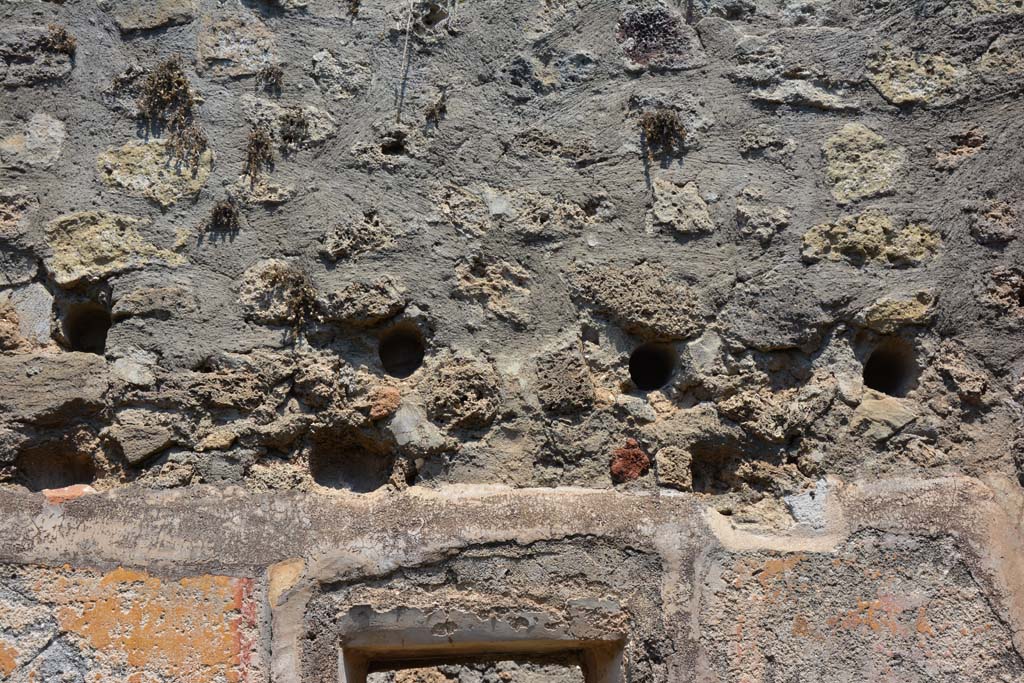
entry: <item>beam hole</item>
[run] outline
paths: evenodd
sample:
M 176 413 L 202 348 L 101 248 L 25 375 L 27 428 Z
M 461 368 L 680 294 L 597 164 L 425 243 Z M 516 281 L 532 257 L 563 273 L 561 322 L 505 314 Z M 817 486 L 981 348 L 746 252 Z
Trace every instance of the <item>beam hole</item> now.
M 630 376 L 635 386 L 642 391 L 653 391 L 666 386 L 669 382 L 675 369 L 677 360 L 675 351 L 671 345 L 658 343 L 646 343 L 634 350 L 630 357 L 629 364 L 629 370 Z
M 392 328 L 381 335 L 378 348 L 378 354 L 384 369 L 388 375 L 398 378 L 407 378 L 422 366 L 425 354 L 425 343 L 422 333 L 412 324 L 403 324 Z
M 894 397 L 904 397 L 914 384 L 918 370 L 913 349 L 909 344 L 900 339 L 890 338 L 879 344 L 868 356 L 863 367 L 863 380 L 866 387 Z
M 108 332 L 112 324 L 111 315 L 107 308 L 94 302 L 72 304 L 68 309 L 63 320 L 63 328 L 65 337 L 72 350 L 103 355 L 105 349 Z

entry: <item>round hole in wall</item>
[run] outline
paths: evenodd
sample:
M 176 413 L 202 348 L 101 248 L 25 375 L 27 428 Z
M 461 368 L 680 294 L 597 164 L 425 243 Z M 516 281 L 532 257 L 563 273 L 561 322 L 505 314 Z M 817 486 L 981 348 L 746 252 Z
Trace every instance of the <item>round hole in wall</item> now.
M 887 339 L 874 348 L 863 365 L 863 380 L 865 386 L 885 394 L 902 398 L 912 386 L 917 375 L 917 367 L 912 347 L 905 341 L 898 339 Z
M 646 343 L 634 350 L 630 357 L 629 364 L 630 377 L 637 388 L 643 391 L 650 391 L 662 388 L 669 382 L 676 366 L 676 355 L 672 346 L 668 344 L 656 343 Z
M 72 305 L 68 310 L 64 318 L 63 324 L 65 336 L 72 350 L 103 355 L 108 332 L 111 325 L 111 314 L 105 307 L 92 302 Z
M 392 328 L 381 335 L 378 348 L 378 353 L 385 371 L 388 375 L 398 378 L 404 378 L 413 374 L 422 364 L 425 353 L 425 344 L 422 333 L 413 324 L 403 324 Z

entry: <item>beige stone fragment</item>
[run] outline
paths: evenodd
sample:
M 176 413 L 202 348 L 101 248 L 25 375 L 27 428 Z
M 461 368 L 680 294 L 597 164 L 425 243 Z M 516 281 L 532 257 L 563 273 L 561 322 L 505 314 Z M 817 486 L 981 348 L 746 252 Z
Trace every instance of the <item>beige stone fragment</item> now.
M 143 239 L 137 229 L 143 220 L 129 216 L 97 211 L 84 211 L 60 216 L 49 223 L 44 231 L 52 253 L 44 262 L 57 283 L 63 287 L 71 287 L 83 280 L 99 279 L 120 272 L 140 268 L 150 263 L 159 262 L 173 266 L 181 265 L 185 260 L 181 255 L 159 248 Z
M 965 76 L 965 71 L 941 55 L 916 53 L 903 49 L 890 48 L 868 62 L 868 78 L 881 95 L 889 102 L 896 105 L 919 104 L 938 106 L 951 103 L 956 99 L 958 85 Z
M 929 291 L 921 291 L 911 296 L 895 297 L 886 297 L 878 300 L 862 312 L 859 317 L 863 324 L 868 327 L 884 334 L 888 334 L 908 325 L 923 325 L 930 322 L 934 314 L 935 295 Z
M 247 317 L 260 323 L 274 325 L 293 324 L 307 314 L 316 295 L 308 276 L 297 264 L 277 259 L 268 259 L 252 266 L 244 274 L 240 283 L 238 299 L 246 313 Z
M 395 683 L 449 683 L 452 681 L 447 676 L 437 669 L 431 668 L 419 668 L 399 671 L 395 673 Z
M 298 194 L 294 185 L 283 185 L 275 183 L 263 177 L 258 178 L 254 181 L 249 177 L 244 175 L 239 177 L 230 190 L 232 196 L 247 204 L 259 204 L 275 206 L 283 204 L 294 198 Z
M 234 428 L 230 426 L 226 426 L 221 428 L 216 429 L 201 440 L 196 446 L 196 450 L 200 452 L 211 450 L 226 450 L 230 448 L 238 438 L 238 434 Z
M 915 420 L 918 416 L 906 400 L 884 395 L 869 390 L 854 413 L 851 424 L 854 431 L 862 430 L 865 436 L 875 441 L 883 441 L 891 437 Z
M 1019 13 L 1024 13 L 1024 4 L 1017 0 L 972 0 L 972 3 L 977 10 L 983 13 L 1002 13 L 1006 14 Z
M 838 203 L 847 204 L 857 200 L 889 194 L 894 190 L 896 180 L 907 162 L 907 154 L 903 148 L 893 145 L 861 123 L 848 123 L 825 142 L 823 150 L 827 162 L 826 177 L 832 188 L 832 194 Z
M 716 226 L 710 216 L 707 205 L 701 196 L 697 184 L 691 181 L 681 185 L 666 179 L 656 178 L 654 182 L 654 203 L 647 216 L 647 232 L 652 233 L 660 229 L 668 229 L 685 236 L 712 233 Z
M 1017 34 L 1004 34 L 997 37 L 989 46 L 977 63 L 977 68 L 985 77 L 990 78 L 1002 76 L 1013 76 L 1024 74 L 1024 36 Z
M 119 29 L 124 32 L 144 30 L 189 23 L 196 17 L 196 0 L 101 0 L 100 8 L 111 14 Z
M 122 189 L 128 194 L 147 198 L 166 208 L 186 197 L 195 197 L 206 183 L 212 167 L 213 155 L 209 149 L 202 153 L 196 166 L 181 164 L 169 153 L 164 140 L 151 140 L 147 142 L 130 142 L 124 146 L 101 153 L 97 160 L 97 168 L 100 178 L 108 185 Z
M 5 297 L 0 297 L 0 351 L 14 351 L 29 346 L 21 332 L 21 322 L 17 311 L 11 302 Z
M 311 75 L 324 95 L 329 99 L 334 101 L 350 99 L 366 87 L 372 79 L 372 70 L 366 66 L 352 61 L 340 61 L 329 51 L 324 49 L 313 55 L 312 60 Z
M 841 89 L 827 89 L 804 80 L 791 80 L 771 88 L 762 88 L 751 91 L 750 98 L 756 101 L 766 102 L 772 104 L 785 104 L 797 107 L 809 107 L 822 110 L 843 111 L 858 111 L 861 106 L 859 102 L 850 98 L 847 92 Z
M 909 223 L 899 227 L 894 219 L 886 213 L 876 210 L 870 210 L 858 215 L 845 216 L 832 223 L 822 224 L 812 227 L 803 236 L 803 257 L 806 262 L 814 262 L 824 259 L 836 261 L 846 260 L 856 265 L 875 262 L 899 266 L 911 266 L 920 264 L 934 255 L 941 244 L 941 238 L 931 226 L 923 223 Z
M 254 75 L 265 66 L 276 63 L 273 34 L 261 21 L 251 14 L 240 14 L 220 20 L 204 17 L 197 41 L 197 68 L 200 73 L 232 78 Z
M 664 486 L 688 492 L 692 487 L 691 455 L 688 449 L 676 446 L 665 446 L 658 451 L 655 458 L 657 479 L 660 486 Z
M 67 135 L 65 124 L 45 113 L 37 112 L 24 124 L 0 140 L 0 167 L 22 170 L 34 168 L 49 168 L 60 156 Z M 1 130 L 9 124 L 0 124 Z
M 455 268 L 456 283 L 454 295 L 458 298 L 479 302 L 495 315 L 517 325 L 524 326 L 528 324 L 531 318 L 527 306 L 530 295 L 530 272 L 514 261 L 484 257 L 478 257 L 459 262 Z
M 4 391 L 0 393 L 0 413 L 9 419 L 19 420 L 23 422 L 60 419 L 67 413 L 87 409 L 95 412 L 102 408 L 109 383 L 105 358 L 95 354 L 70 352 L 58 354 L 38 352 L 8 355 L 0 354 L 0 376 L 3 380 Z
M 39 206 L 38 199 L 25 188 L 17 187 L 0 187 L 0 239 L 11 239 L 20 237 L 24 235 L 28 226 L 28 214 Z
M 130 464 L 139 465 L 152 455 L 168 447 L 171 443 L 172 435 L 169 430 L 159 426 L 127 425 L 119 425 L 111 428 L 111 435 L 121 446 L 126 459 Z
M 758 187 L 746 187 L 737 199 L 735 217 L 737 226 L 744 237 L 755 237 L 763 248 L 769 245 L 776 234 L 784 229 L 791 223 L 791 212 L 788 208 L 770 204 L 765 201 L 764 193 Z

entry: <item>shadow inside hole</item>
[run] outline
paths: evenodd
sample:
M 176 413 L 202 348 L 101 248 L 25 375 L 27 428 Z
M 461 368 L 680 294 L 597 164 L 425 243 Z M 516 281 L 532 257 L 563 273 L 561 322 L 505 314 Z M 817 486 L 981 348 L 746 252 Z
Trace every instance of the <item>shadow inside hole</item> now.
M 740 487 L 736 472 L 741 463 L 735 447 L 716 444 L 695 443 L 690 447 L 691 457 L 690 467 L 692 482 L 692 490 L 699 493 L 722 494 L 730 492 Z
M 391 477 L 395 459 L 394 454 L 382 445 L 361 439 L 356 435 L 336 432 L 320 435 L 314 442 L 310 452 L 309 465 L 310 473 L 315 482 L 323 487 L 350 491 L 358 493 L 367 493 L 385 486 Z
M 434 2 L 429 2 L 426 8 L 426 12 L 422 15 L 421 22 L 426 28 L 433 28 L 449 17 L 449 12 L 439 4 Z
M 46 489 L 57 489 L 80 484 L 92 484 L 96 478 L 95 463 L 90 455 L 71 450 L 61 443 L 48 443 L 41 446 L 23 451 L 16 460 L 15 464 L 17 481 L 32 491 L 40 491 Z
M 405 378 L 413 374 L 422 364 L 425 354 L 425 343 L 421 333 L 414 325 L 402 325 L 391 329 L 382 334 L 379 341 L 378 353 L 385 372 L 392 377 Z
M 72 305 L 64 316 L 63 324 L 64 334 L 72 350 L 102 355 L 104 353 L 108 332 L 112 324 L 110 311 L 102 305 L 90 302 Z
M 904 397 L 916 382 L 917 366 L 912 347 L 901 340 L 891 339 L 882 342 L 869 355 L 863 367 L 863 380 L 866 387 L 894 397 Z
M 651 391 L 659 389 L 668 384 L 676 367 L 676 356 L 675 351 L 671 345 L 658 343 L 646 343 L 634 350 L 630 357 L 629 364 L 629 370 L 630 376 L 635 386 L 642 391 Z
M 403 155 L 406 151 L 405 145 L 407 136 L 404 132 L 396 131 L 384 137 L 381 143 L 381 153 L 390 156 Z
M 500 681 L 507 683 L 527 683 L 544 681 L 554 683 L 586 683 L 580 664 L 576 661 L 553 663 L 526 661 L 490 661 L 486 658 L 480 661 L 455 662 L 417 666 L 415 662 L 409 668 L 376 671 L 368 674 L 365 683 L 400 683 L 404 681 Z
M 347 646 L 342 648 L 339 671 L 342 683 L 397 683 L 401 681 L 453 680 L 454 675 L 461 681 L 500 680 L 512 683 L 554 682 L 563 683 L 619 683 L 624 681 L 623 640 L 578 640 L 543 639 L 520 635 L 508 640 L 496 640 L 496 633 L 507 633 L 503 617 L 493 617 L 486 626 L 467 629 L 459 627 L 440 642 L 418 622 L 416 610 L 403 610 L 404 614 L 360 614 L 364 619 L 361 629 L 346 634 Z M 366 629 L 367 619 L 386 616 L 391 617 L 386 629 Z M 357 615 L 349 613 L 344 622 Z

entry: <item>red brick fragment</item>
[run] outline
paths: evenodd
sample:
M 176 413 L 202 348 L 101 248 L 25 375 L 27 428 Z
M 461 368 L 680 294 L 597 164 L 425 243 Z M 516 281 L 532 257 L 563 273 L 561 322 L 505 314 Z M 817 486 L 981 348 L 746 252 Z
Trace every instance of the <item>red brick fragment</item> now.
M 44 489 L 42 493 L 50 504 L 59 504 L 73 500 L 84 495 L 98 493 L 92 486 L 82 484 L 79 484 L 57 489 Z
M 391 387 L 379 387 L 372 392 L 370 398 L 371 403 L 370 418 L 373 422 L 390 416 L 395 413 L 401 402 L 401 393 L 397 388 Z
M 628 438 L 624 447 L 615 450 L 612 454 L 610 469 L 611 476 L 615 483 L 622 483 L 635 480 L 648 472 L 651 464 L 650 458 L 641 448 L 638 442 L 632 438 Z

